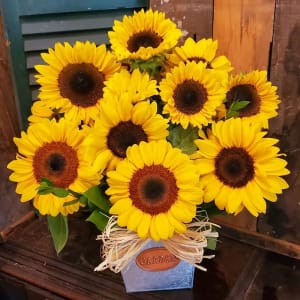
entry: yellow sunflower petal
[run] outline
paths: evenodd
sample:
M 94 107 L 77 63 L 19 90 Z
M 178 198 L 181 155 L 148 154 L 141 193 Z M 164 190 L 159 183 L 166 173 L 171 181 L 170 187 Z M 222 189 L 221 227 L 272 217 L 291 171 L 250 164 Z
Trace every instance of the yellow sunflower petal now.
M 156 223 L 155 225 L 156 221 L 156 216 L 154 216 L 151 218 L 150 229 L 150 237 L 155 241 L 159 241 L 160 239 L 159 233 L 158 232 L 156 228 Z
M 139 224 L 143 218 L 143 212 L 141 210 L 137 209 L 135 209 L 131 214 L 128 221 L 127 226 L 128 229 L 132 231 L 136 231 L 137 228 Z
M 166 239 L 169 237 L 169 233 L 170 229 L 169 230 L 170 225 L 168 221 L 168 219 L 166 215 L 162 213 L 156 215 L 155 219 L 155 223 L 154 224 L 156 228 L 156 232 L 157 232 L 160 238 L 165 240 Z
M 170 211 L 167 214 L 168 220 L 170 224 L 171 224 L 173 228 L 174 227 L 176 232 L 178 233 L 182 233 L 185 232 L 186 228 L 186 227 L 183 223 L 176 219 Z
M 146 238 L 148 236 L 150 224 L 151 224 L 151 215 L 146 213 L 143 213 L 142 219 L 140 221 L 137 228 L 137 233 L 140 238 Z
M 132 205 L 132 201 L 130 199 L 126 198 L 125 198 L 118 201 L 110 208 L 109 213 L 112 214 L 119 214 L 124 211 L 128 210 Z
M 124 213 L 124 211 L 120 214 L 118 215 L 117 224 L 121 227 L 125 227 L 127 225 L 131 214 L 135 209 L 133 206 L 130 206 L 129 209 L 127 209 Z

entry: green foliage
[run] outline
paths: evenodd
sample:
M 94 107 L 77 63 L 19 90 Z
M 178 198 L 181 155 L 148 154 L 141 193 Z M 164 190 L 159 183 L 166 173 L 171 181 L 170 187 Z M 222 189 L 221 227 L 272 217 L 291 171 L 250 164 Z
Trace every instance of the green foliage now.
M 75 199 L 68 201 L 64 202 L 63 206 L 67 206 L 75 204 L 79 201 L 76 197 Z
M 194 140 L 198 138 L 198 128 L 195 128 L 190 126 L 186 129 L 185 129 L 180 125 L 176 126 L 173 126 L 169 128 L 169 135 L 167 138 L 170 143 L 175 147 L 179 148 L 185 153 L 189 155 L 196 151 L 197 149 L 196 144 L 195 146 Z
M 233 117 L 235 117 L 234 118 L 239 116 L 239 111 L 247 106 L 250 102 L 251 101 L 247 101 L 241 100 L 242 101 L 237 100 L 235 101 L 233 101 L 229 108 L 227 113 L 226 115 L 226 119 Z
M 157 55 L 148 60 L 137 59 L 135 60 L 131 60 L 128 62 L 130 66 L 131 70 L 138 69 L 143 72 L 147 72 L 150 76 L 154 78 L 158 78 L 159 77 L 164 64 L 165 59 L 166 59 L 164 55 Z
M 67 242 L 68 238 L 68 222 L 67 217 L 60 214 L 55 217 L 53 217 L 49 215 L 47 216 L 48 226 L 50 232 L 52 237 L 55 249 L 57 254 L 59 254 L 65 246 Z
M 86 220 L 94 224 L 99 231 L 103 231 L 105 228 L 108 222 L 109 218 L 110 217 L 99 210 L 95 209 Z
M 83 196 L 87 199 L 88 203 L 88 204 L 92 209 L 96 207 L 101 209 L 104 213 L 108 213 L 108 212 L 110 208 L 111 204 L 103 190 L 98 187 L 99 186 L 94 186 L 90 188 L 90 189 L 83 193 Z
M 69 195 L 70 192 L 67 190 L 59 187 L 55 187 L 53 183 L 49 180 L 45 178 L 42 178 L 41 182 L 38 188 L 37 189 L 39 195 L 46 195 L 51 193 L 59 197 L 63 198 Z
M 63 198 L 69 195 L 69 191 L 62 188 L 56 188 L 56 187 L 52 189 L 52 193 L 58 197 L 59 197 Z
M 88 199 L 83 195 L 81 195 L 79 199 L 80 203 L 84 205 L 85 206 L 89 205 L 88 204 Z
M 207 244 L 206 248 L 211 250 L 215 250 L 217 245 L 217 238 L 215 237 L 208 237 L 206 238 L 207 240 Z

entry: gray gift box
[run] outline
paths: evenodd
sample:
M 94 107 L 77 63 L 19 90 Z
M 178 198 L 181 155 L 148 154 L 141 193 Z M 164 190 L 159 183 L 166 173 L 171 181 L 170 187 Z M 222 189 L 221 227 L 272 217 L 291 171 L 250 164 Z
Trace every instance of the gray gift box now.
M 135 256 L 134 256 L 130 262 L 121 272 L 127 292 L 135 292 L 159 290 L 168 290 L 189 288 L 193 288 L 194 270 L 195 270 L 194 266 L 184 261 L 180 261 L 173 255 L 165 249 L 161 243 L 150 240 Z

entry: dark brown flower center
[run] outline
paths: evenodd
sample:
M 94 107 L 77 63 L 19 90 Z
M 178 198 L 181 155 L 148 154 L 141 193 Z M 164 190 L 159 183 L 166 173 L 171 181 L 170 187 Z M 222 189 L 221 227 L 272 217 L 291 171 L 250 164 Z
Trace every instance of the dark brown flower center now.
M 175 201 L 177 200 L 178 192 L 178 188 L 176 184 L 176 180 L 174 174 L 168 169 L 161 165 L 152 165 L 150 166 L 145 166 L 141 169 L 138 169 L 133 175 L 130 182 L 129 187 L 129 193 L 132 200 L 134 206 L 138 208 L 144 212 L 154 215 L 167 212 Z
M 181 112 L 185 114 L 195 114 L 201 111 L 205 102 L 207 101 L 207 92 L 203 85 L 196 81 L 192 80 L 185 80 L 175 88 L 173 96 L 174 98 L 176 108 Z
M 146 48 L 148 47 L 157 48 L 163 40 L 156 32 L 152 31 L 142 31 L 132 35 L 129 39 L 127 43 L 128 50 L 131 52 L 137 52 L 141 46 Z
M 233 147 L 229 148 L 223 148 L 218 155 L 215 160 L 215 173 L 219 180 L 230 187 L 237 188 L 245 186 L 249 181 L 253 179 L 254 175 L 254 163 L 252 158 L 245 149 L 237 147 Z
M 232 103 L 236 101 L 249 101 L 248 105 L 239 111 L 239 116 L 242 117 L 248 116 L 255 115 L 260 112 L 260 105 L 261 101 L 256 89 L 254 85 L 248 84 L 240 84 L 242 85 L 237 85 L 231 88 L 227 93 L 227 101 L 226 105 L 228 109 Z
M 206 67 L 208 69 L 212 69 L 212 67 L 210 63 L 211 62 L 209 62 L 205 59 L 201 57 L 196 57 L 196 56 L 194 57 L 190 57 L 189 56 L 188 61 L 193 62 L 193 61 L 197 63 L 202 62 L 207 64 Z
M 107 145 L 110 150 L 117 156 L 121 158 L 126 158 L 126 151 L 128 147 L 133 145 L 138 144 L 142 141 L 148 142 L 148 138 L 142 127 L 142 126 L 134 124 L 130 121 L 121 121 L 118 125 L 112 128 L 109 133 L 107 139 Z
M 94 106 L 97 102 L 103 95 L 104 80 L 105 80 L 104 76 L 94 65 L 85 63 L 78 64 L 69 64 L 63 68 L 58 77 L 58 84 L 61 96 L 70 100 L 72 104 L 77 106 L 84 107 Z
M 62 142 L 53 142 L 45 144 L 36 151 L 33 158 L 33 167 L 34 175 L 37 181 L 37 182 L 41 182 L 42 178 L 46 178 L 52 182 L 57 187 L 67 188 L 77 177 L 77 172 L 79 164 L 76 151 L 68 145 Z

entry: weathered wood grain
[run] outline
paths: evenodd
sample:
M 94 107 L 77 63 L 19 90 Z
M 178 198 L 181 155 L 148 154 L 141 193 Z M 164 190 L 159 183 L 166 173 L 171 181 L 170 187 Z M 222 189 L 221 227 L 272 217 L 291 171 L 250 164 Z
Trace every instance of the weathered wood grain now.
M 15 102 L 13 86 L 12 81 L 10 75 L 10 66 L 8 58 L 8 53 L 9 41 L 5 37 L 5 35 L 2 18 L 0 13 L 0 108 L 0 149 L 2 152 L 7 147 L 9 147 L 13 144 L 12 139 L 15 136 L 19 134 L 19 121 Z
M 202 38 L 207 38 L 212 37 L 213 8 L 213 0 L 188 0 L 184 1 L 180 0 L 150 0 L 150 5 L 153 9 L 165 12 L 167 17 L 171 18 L 177 25 L 178 27 L 182 29 L 184 34 L 184 38 L 188 37 L 188 36 L 198 40 Z
M 274 10 L 275 4 L 275 0 L 214 0 L 214 7 L 213 37 L 219 41 L 219 54 L 224 54 L 229 58 L 235 68 L 234 72 L 246 72 L 255 69 L 268 69 L 269 59 L 269 53 L 272 39 Z
M 298 0 L 292 0 L 286 1 L 276 0 L 275 20 L 274 35 L 270 73 L 272 83 L 278 86 L 278 92 L 282 100 L 278 117 L 272 120 L 270 128 L 273 135 L 280 139 L 281 150 L 287 154 L 288 166 L 291 172 L 287 179 L 291 187 L 283 193 L 278 202 L 271 204 L 268 208 L 268 214 L 259 220 L 258 227 L 259 231 L 277 238 L 300 244 L 300 137 L 300 55 L 299 51 L 300 47 L 300 6 Z
M 274 9 L 275 5 L 275 0 L 240 0 L 242 1 L 232 0 L 225 1 L 219 0 L 214 0 L 213 38 L 218 40 L 218 53 L 225 55 L 230 59 L 234 68 L 233 73 L 246 72 L 256 69 L 267 70 L 269 62 L 269 52 L 272 39 Z M 239 228 L 249 229 L 256 232 L 256 224 L 257 220 L 245 210 L 238 215 L 233 217 L 229 216 L 213 218 L 218 224 L 229 223 Z
M 123 282 L 120 274 L 116 274 L 108 270 L 101 272 L 93 272 L 93 268 L 99 263 L 100 258 L 99 254 L 100 242 L 95 240 L 97 233 L 94 225 L 84 221 L 83 215 L 69 216 L 70 236 L 68 246 L 57 257 L 54 250 L 45 218 L 37 219 L 16 230 L 5 244 L 0 246 L 0 279 L 1 273 L 17 279 L 26 285 L 35 286 L 66 299 L 88 300 L 93 299 L 144 299 L 192 300 L 202 298 L 209 300 L 225 300 L 241 276 L 247 276 L 249 281 L 257 271 L 249 269 L 249 262 L 259 254 L 264 256 L 263 252 L 240 242 L 221 237 L 216 252 L 216 257 L 211 260 L 205 259 L 202 264 L 208 269 L 206 273 L 196 269 L 193 289 L 147 292 L 126 294 Z M 239 285 L 240 289 L 236 295 L 240 300 L 248 287 Z M 234 256 L 234 264 L 231 263 Z M 248 271 L 244 272 L 245 267 Z
M 282 256 L 279 256 L 273 253 L 268 253 L 265 257 L 265 261 L 260 271 L 256 277 L 252 285 L 250 285 L 248 290 L 245 294 L 243 300 L 252 300 L 256 299 L 269 300 L 298 300 L 300 293 L 300 261 L 296 261 L 290 258 Z M 236 297 L 231 300 L 237 299 Z
M 20 203 L 20 196 L 15 193 L 16 183 L 9 181 L 8 177 L 12 172 L 6 168 L 8 162 L 15 158 L 16 148 L 14 147 L 6 148 L 0 150 L 0 231 L 1 231 L 11 225 L 15 222 L 29 210 L 30 206 L 28 203 Z M 0 240 L 1 243 L 1 237 Z

